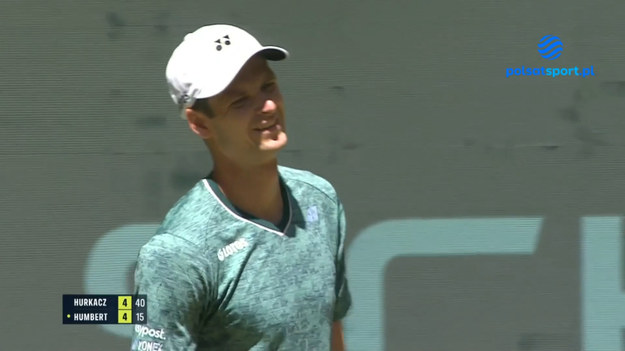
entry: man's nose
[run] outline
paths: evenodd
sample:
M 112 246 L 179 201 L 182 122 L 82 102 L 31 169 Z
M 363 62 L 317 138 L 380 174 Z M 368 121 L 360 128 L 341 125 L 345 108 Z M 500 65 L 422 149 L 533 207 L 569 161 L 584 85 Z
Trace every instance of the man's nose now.
M 271 99 L 266 99 L 262 107 L 261 112 L 264 113 L 272 113 L 276 110 L 277 106 L 275 102 Z

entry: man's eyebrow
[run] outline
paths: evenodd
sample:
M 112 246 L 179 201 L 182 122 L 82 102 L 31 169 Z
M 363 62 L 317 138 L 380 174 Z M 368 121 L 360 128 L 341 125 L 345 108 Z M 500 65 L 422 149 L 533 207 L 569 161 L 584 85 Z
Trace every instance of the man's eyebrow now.
M 222 91 L 219 95 L 219 100 L 229 103 L 233 102 L 234 100 L 238 100 L 239 98 L 244 96 L 248 94 L 247 93 L 244 89 L 233 88 L 229 88 L 229 89 Z
M 224 90 L 221 94 L 224 98 L 229 99 L 236 98 L 240 96 L 246 95 L 248 93 L 244 90 L 235 88 L 231 88 Z M 273 71 L 272 71 L 265 73 L 263 79 L 263 84 L 267 82 L 268 81 L 272 81 L 277 80 L 277 77 Z
M 223 91 L 223 96 L 226 97 L 230 98 L 238 96 L 244 95 L 247 93 L 243 90 L 237 89 L 230 89 Z
M 269 72 L 265 74 L 265 80 L 276 80 L 277 78 L 277 77 L 273 71 L 269 71 Z

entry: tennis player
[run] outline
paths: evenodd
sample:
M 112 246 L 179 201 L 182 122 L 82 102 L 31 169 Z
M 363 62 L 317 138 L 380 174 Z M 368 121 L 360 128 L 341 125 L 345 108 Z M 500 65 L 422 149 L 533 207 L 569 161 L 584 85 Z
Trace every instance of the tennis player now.
M 336 192 L 329 182 L 309 172 L 278 166 L 277 154 L 287 144 L 284 105 L 276 77 L 267 62 L 286 59 L 289 53 L 281 47 L 263 46 L 250 34 L 238 27 L 220 24 L 203 27 L 187 35 L 173 53 L 167 65 L 166 73 L 171 95 L 191 130 L 203 140 L 212 156 L 213 168 L 209 176 L 201 180 L 172 207 L 155 235 L 140 249 L 135 275 L 136 293 L 148 295 L 147 325 L 135 325 L 131 350 L 295 350 L 345 350 L 341 321 L 352 304 L 345 275 L 344 243 L 345 237 L 345 214 Z

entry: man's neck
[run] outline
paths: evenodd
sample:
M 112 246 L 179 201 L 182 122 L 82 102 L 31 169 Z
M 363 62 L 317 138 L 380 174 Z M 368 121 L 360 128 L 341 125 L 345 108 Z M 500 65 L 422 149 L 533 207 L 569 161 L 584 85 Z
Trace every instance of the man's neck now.
M 232 204 L 238 208 L 258 218 L 265 219 L 277 225 L 282 218 L 283 208 L 286 204 L 283 204 L 279 180 L 277 161 L 271 163 L 261 165 L 256 167 L 243 169 L 230 163 L 224 163 L 216 164 L 212 174 L 212 177 L 219 186 L 221 190 Z

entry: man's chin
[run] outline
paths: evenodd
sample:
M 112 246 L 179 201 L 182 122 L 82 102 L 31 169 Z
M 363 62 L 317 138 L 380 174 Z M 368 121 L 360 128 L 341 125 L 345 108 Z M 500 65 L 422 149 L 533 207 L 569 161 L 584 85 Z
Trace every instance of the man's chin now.
M 274 151 L 276 152 L 280 150 L 285 147 L 288 141 L 288 139 L 286 133 L 282 132 L 274 138 L 270 138 L 266 139 L 261 142 L 260 149 L 264 151 Z

